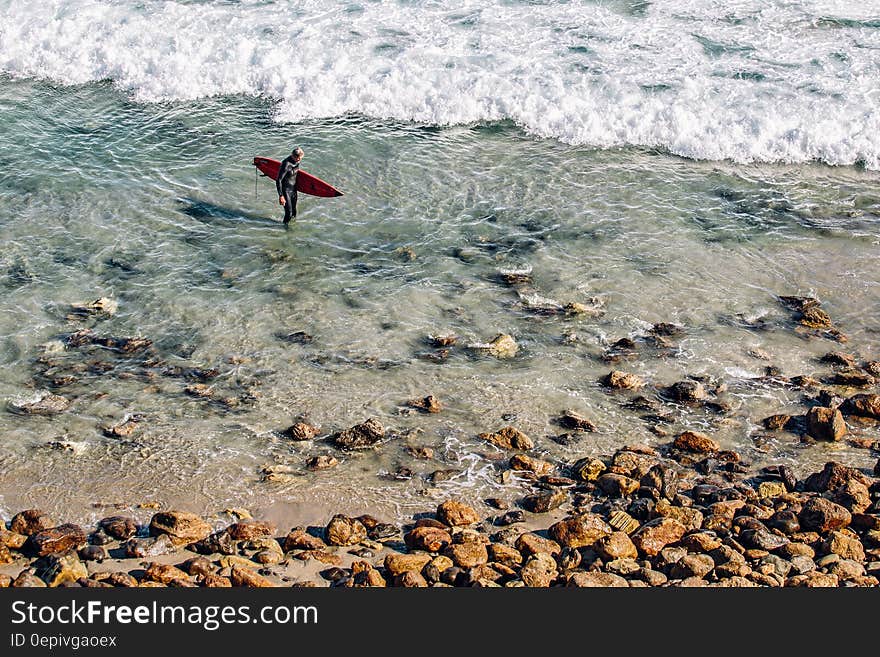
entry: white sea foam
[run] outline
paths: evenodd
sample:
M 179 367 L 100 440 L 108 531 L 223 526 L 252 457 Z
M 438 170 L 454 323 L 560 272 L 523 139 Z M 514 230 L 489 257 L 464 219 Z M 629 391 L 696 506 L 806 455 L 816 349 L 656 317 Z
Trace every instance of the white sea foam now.
M 90 2 L 83 0 L 0 0 L 0 69 L 13 76 L 37 76 L 68 84 L 110 79 L 141 102 L 193 99 L 211 95 L 244 94 L 279 99 L 277 117 L 281 122 L 356 113 L 373 117 L 445 125 L 510 119 L 537 136 L 597 147 L 656 146 L 691 158 L 796 162 L 820 160 L 830 164 L 860 164 L 880 170 L 880 1 L 694 0 L 649 3 L 626 0 L 528 3 L 466 0 L 344 2 L 337 0 L 210 2 Z

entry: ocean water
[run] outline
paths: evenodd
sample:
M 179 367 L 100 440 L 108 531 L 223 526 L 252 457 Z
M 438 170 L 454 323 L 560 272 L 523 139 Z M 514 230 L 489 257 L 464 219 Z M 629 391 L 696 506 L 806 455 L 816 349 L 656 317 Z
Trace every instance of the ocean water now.
M 880 117 L 880 2 L 834 2 L 277 2 L 5 2 L 0 9 L 0 398 L 7 406 L 50 390 L 73 400 L 69 411 L 46 418 L 3 412 L 0 445 L 0 514 L 35 505 L 77 520 L 105 514 L 95 504 L 133 505 L 152 501 L 208 512 L 239 505 L 282 520 L 320 521 L 330 509 L 395 516 L 422 510 L 447 495 L 516 497 L 518 483 L 498 481 L 498 454 L 475 434 L 512 423 L 535 438 L 538 454 L 560 463 L 634 443 L 663 444 L 639 415 L 622 407 L 632 394 L 608 394 L 597 381 L 613 367 L 633 371 L 659 387 L 692 375 L 726 383 L 729 415 L 679 408 L 667 430 L 702 429 L 755 464 L 786 462 L 803 474 L 832 458 L 868 468 L 877 456 L 848 445 L 805 445 L 790 433 L 758 438 L 760 418 L 779 411 L 802 412 L 802 392 L 764 379 L 769 364 L 786 375 L 830 373 L 817 357 L 841 347 L 863 359 L 880 359 Z M 285 230 L 271 183 L 253 176 L 253 155 L 284 156 L 295 143 L 306 148 L 305 168 L 346 192 L 337 200 L 300 196 L 298 223 Z M 373 416 L 401 434 L 374 452 L 343 455 L 323 441 L 290 443 L 276 433 L 301 416 L 332 432 Z M 776 296 L 803 293 L 818 297 L 850 342 L 798 335 Z M 103 350 L 59 350 L 58 339 L 84 327 L 106 336 L 143 336 L 153 341 L 150 363 Z M 686 332 L 666 351 L 642 345 L 639 359 L 609 366 L 600 356 L 615 339 L 641 336 L 655 322 L 677 322 Z M 593 418 L 600 430 L 570 445 L 558 445 L 553 420 L 569 407 Z M 488 341 L 501 331 L 515 336 L 521 352 L 507 361 L 472 353 L 461 345 Z M 70 317 L 70 304 L 102 297 L 119 303 L 113 317 Z M 186 394 L 191 368 L 216 369 L 211 400 Z M 446 362 L 426 361 L 427 335 L 459 335 Z M 601 308 L 600 316 L 545 315 L 528 306 L 572 303 Z M 408 414 L 405 400 L 429 394 L 439 396 L 445 409 L 437 415 Z M 108 438 L 100 428 L 129 414 L 144 417 L 135 434 Z M 303 463 L 319 454 L 335 454 L 342 462 L 330 471 L 308 472 Z M 498 279 L 508 270 L 531 270 L 530 286 L 515 290 Z M 289 468 L 286 481 L 260 481 L 267 464 Z M 407 446 L 431 446 L 436 457 L 416 462 Z M 855 436 L 878 440 L 877 428 L 853 426 Z M 455 470 L 442 484 L 428 480 L 434 470 Z M 769 362 L 748 355 L 756 347 L 769 353 Z M 312 340 L 285 339 L 300 330 Z M 64 440 L 75 450 L 49 447 Z

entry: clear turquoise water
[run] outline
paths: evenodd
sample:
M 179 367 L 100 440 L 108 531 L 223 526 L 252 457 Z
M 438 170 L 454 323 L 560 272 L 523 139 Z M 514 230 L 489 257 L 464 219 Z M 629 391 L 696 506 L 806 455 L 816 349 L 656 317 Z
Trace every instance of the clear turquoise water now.
M 0 508 L 5 513 L 36 504 L 80 519 L 102 514 L 93 502 L 129 504 L 152 500 L 206 511 L 241 505 L 281 518 L 323 519 L 328 508 L 396 514 L 418 510 L 453 491 L 469 497 L 516 494 L 516 484 L 502 486 L 495 478 L 493 453 L 474 434 L 512 422 L 536 438 L 539 452 L 554 461 L 610 452 L 622 444 L 661 442 L 596 381 L 610 368 L 597 358 L 609 343 L 661 321 L 681 323 L 688 331 L 670 358 L 645 357 L 623 366 L 662 386 L 696 373 L 727 381 L 733 412 L 725 421 L 706 413 L 686 410 L 671 428 L 703 428 L 756 463 L 787 461 L 803 473 L 831 458 L 868 466 L 871 454 L 846 446 L 801 446 L 794 436 L 782 435 L 759 448 L 751 437 L 761 416 L 800 407 L 798 392 L 755 383 L 766 363 L 746 355 L 750 347 L 764 348 L 786 375 L 826 373 L 815 357 L 839 345 L 823 339 L 804 340 L 791 332 L 775 294 L 814 294 L 851 339 L 846 348 L 866 358 L 880 358 L 880 266 L 880 199 L 878 173 L 852 167 L 697 162 L 638 147 L 600 150 L 532 137 L 505 121 L 435 128 L 353 115 L 278 124 L 273 102 L 242 96 L 139 105 L 105 81 L 67 87 L 9 78 L 0 81 L 0 400 L 17 400 L 47 387 L 35 377 L 40 345 L 84 326 L 103 334 L 148 336 L 167 365 L 218 368 L 217 394 L 241 400 L 234 410 L 185 395 L 185 380 L 159 375 L 149 380 L 131 363 L 55 390 L 73 399 L 71 410 L 55 417 L 24 417 L 4 412 L 0 456 Z M 340 456 L 342 465 L 327 472 L 305 473 L 306 458 L 335 451 L 323 442 L 292 444 L 274 434 L 303 413 L 330 432 L 373 416 L 392 428 L 424 432 L 392 441 L 373 453 Z M 305 168 L 347 192 L 339 199 L 300 198 L 300 221 L 285 231 L 270 182 L 255 179 L 250 160 L 256 154 L 280 157 L 295 143 L 306 148 Z M 545 317 L 526 311 L 514 291 L 497 283 L 498 270 L 531 266 L 535 293 L 562 302 L 600 299 L 606 313 L 600 318 Z M 426 335 L 449 332 L 468 344 L 510 332 L 522 346 L 517 359 L 500 361 L 455 350 L 444 365 L 418 359 Z M 566 407 L 593 417 L 601 430 L 566 448 L 547 438 L 560 430 L 550 422 Z M 103 296 L 119 301 L 118 313 L 109 319 L 68 320 L 68 305 Z M 141 412 L 147 420 L 132 438 L 104 437 L 98 427 L 128 414 Z M 447 406 L 438 416 L 401 415 L 405 400 L 431 393 Z M 269 463 L 290 465 L 296 474 L 288 483 L 260 482 L 259 468 Z M 403 452 L 406 445 L 434 446 L 435 460 L 416 463 Z M 461 475 L 434 488 L 425 477 L 431 470 L 460 469 Z M 80 445 L 81 454 L 47 449 L 46 443 L 63 437 Z M 302 330 L 315 337 L 310 345 L 289 344 L 277 335 Z M 768 318 L 768 330 L 749 329 L 736 316 Z M 383 478 L 403 465 L 416 475 L 403 482 Z M 858 435 L 880 439 L 876 429 L 862 428 Z

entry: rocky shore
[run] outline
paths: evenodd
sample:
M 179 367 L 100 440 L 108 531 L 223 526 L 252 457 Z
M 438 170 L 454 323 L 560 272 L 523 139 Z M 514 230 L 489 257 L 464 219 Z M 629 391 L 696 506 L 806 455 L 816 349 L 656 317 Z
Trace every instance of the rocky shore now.
M 105 518 L 90 530 L 71 523 L 60 524 L 36 508 L 17 513 L 0 533 L 0 587 L 201 587 L 341 586 L 346 587 L 506 586 L 643 587 L 650 586 L 779 587 L 877 586 L 880 569 L 880 461 L 872 474 L 834 462 L 799 481 L 786 466 L 769 467 L 747 476 L 736 452 L 720 451 L 709 436 L 687 431 L 659 450 L 638 446 L 623 447 L 607 459 L 584 458 L 560 474 L 552 464 L 523 453 L 529 439 L 510 426 L 485 437 L 514 451 L 507 464 L 513 470 L 533 474 L 533 490 L 510 509 L 501 499 L 486 499 L 478 508 L 452 498 L 402 526 L 368 516 L 334 515 L 324 527 L 295 527 L 286 532 L 239 509 L 225 512 L 237 519 L 221 528 L 190 512 L 158 511 L 145 526 L 122 514 Z
M 610 370 L 598 382 L 611 395 L 620 395 L 620 407 L 646 421 L 658 444 L 629 444 L 602 458 L 556 459 L 517 425 L 495 426 L 475 437 L 489 452 L 499 482 L 520 484 L 518 498 L 448 499 L 401 525 L 371 516 L 333 515 L 325 525 L 281 528 L 236 508 L 207 519 L 184 511 L 160 510 L 144 523 L 125 515 L 109 516 L 87 529 L 31 508 L 15 514 L 0 533 L 0 587 L 80 585 L 88 587 L 367 586 L 600 586 L 877 586 L 880 575 L 880 460 L 871 471 L 832 461 L 802 479 L 785 463 L 753 466 L 743 454 L 722 447 L 708 432 L 672 429 L 679 414 L 695 411 L 723 419 L 731 413 L 724 382 L 697 376 L 666 384 L 652 383 L 622 368 L 642 351 L 668 352 L 685 328 L 660 322 L 643 335 L 615 341 L 600 358 Z M 831 350 L 817 360 L 827 375 L 788 377 L 769 365 L 759 385 L 788 387 L 802 392 L 803 413 L 750 418 L 757 429 L 751 436 L 755 446 L 781 432 L 797 436 L 802 443 L 842 443 L 868 454 L 880 452 L 875 430 L 880 422 L 880 394 L 875 393 L 880 362 Z M 124 361 L 138 353 L 140 370 L 186 379 L 188 396 L 206 397 L 215 369 L 172 369 L 151 355 L 151 341 L 141 338 L 107 338 L 84 329 L 68 336 L 51 355 L 37 360 L 47 380 L 71 364 L 57 356 L 86 348 L 108 349 Z M 336 467 L 359 451 L 382 449 L 404 436 L 371 417 L 349 428 L 327 432 L 303 419 L 278 432 L 280 439 L 303 444 L 318 443 L 333 451 L 313 455 L 303 465 L 313 471 Z M 804 337 L 847 342 L 815 298 L 780 297 L 795 332 Z M 573 446 L 601 428 L 577 410 L 564 410 L 552 422 L 566 432 L 549 438 L 560 445 Z M 70 401 L 51 393 L 8 409 L 28 416 L 65 413 Z M 503 360 L 517 356 L 514 337 L 502 334 L 484 344 L 468 345 L 466 349 Z M 406 401 L 400 414 L 441 414 L 444 402 L 431 394 Z M 102 428 L 107 436 L 124 439 L 136 431 L 142 417 L 131 415 Z M 272 463 L 262 469 L 263 482 L 284 482 L 299 475 L 296 467 Z M 400 446 L 411 459 L 427 462 L 435 457 L 430 446 L 408 443 Z M 446 358 L 458 339 L 450 335 L 429 337 L 430 345 Z M 435 486 L 457 471 L 437 470 L 427 476 L 435 500 L 443 490 Z M 112 312 L 113 306 L 101 298 L 78 312 Z M 389 477 L 406 480 L 417 475 L 403 465 Z M 504 282 L 520 288 L 528 284 L 526 273 Z M 758 349 L 750 357 L 767 359 Z

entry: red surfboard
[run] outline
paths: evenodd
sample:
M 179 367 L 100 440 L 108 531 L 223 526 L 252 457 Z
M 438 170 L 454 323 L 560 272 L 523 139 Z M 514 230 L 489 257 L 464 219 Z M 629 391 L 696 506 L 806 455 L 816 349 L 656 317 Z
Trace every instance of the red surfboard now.
M 343 193 L 324 181 L 300 169 L 297 175 L 297 191 L 307 194 L 322 197 L 333 197 L 342 196 Z M 261 157 L 254 157 L 253 163 L 256 168 L 266 176 L 274 180 L 277 178 L 280 167 L 280 161 L 274 159 Z

